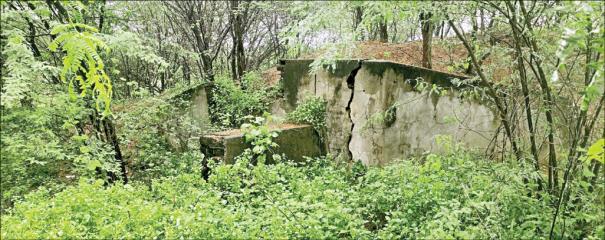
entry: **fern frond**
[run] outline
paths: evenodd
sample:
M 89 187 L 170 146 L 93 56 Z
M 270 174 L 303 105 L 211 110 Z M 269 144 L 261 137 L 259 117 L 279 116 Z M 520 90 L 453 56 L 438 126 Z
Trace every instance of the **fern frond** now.
M 110 114 L 110 106 L 112 94 L 112 89 L 111 82 L 104 70 L 104 64 L 101 57 L 97 51 L 106 49 L 105 43 L 98 37 L 94 33 L 98 32 L 96 28 L 80 23 L 74 23 L 70 24 L 64 24 L 54 27 L 51 33 L 57 35 L 54 41 L 49 45 L 49 49 L 56 52 L 59 48 L 67 53 L 63 58 L 63 67 L 60 73 L 62 82 L 69 82 L 69 92 L 71 96 L 75 97 L 74 80 L 78 82 L 80 87 L 79 92 L 80 97 L 85 97 L 88 93 L 94 99 L 97 110 L 100 111 L 101 103 L 104 107 L 104 115 Z

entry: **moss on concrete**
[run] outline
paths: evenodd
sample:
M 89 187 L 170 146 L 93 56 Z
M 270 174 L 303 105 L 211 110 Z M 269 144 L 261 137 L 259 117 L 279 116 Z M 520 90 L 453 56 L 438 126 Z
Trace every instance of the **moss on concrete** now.
M 336 77 L 341 78 L 349 76 L 353 70 L 359 67 L 359 64 L 363 61 L 361 60 L 337 60 L 336 63 L 336 68 L 334 69 L 330 69 L 328 72 L 332 75 Z
M 295 106 L 297 101 L 297 97 L 299 84 L 300 80 L 305 76 L 309 74 L 310 65 L 314 60 L 280 60 L 280 65 L 281 65 L 278 69 L 281 73 L 281 85 L 283 92 L 288 104 L 291 106 Z
M 326 151 L 319 136 L 312 126 L 308 125 L 291 125 L 287 126 L 277 126 L 272 128 L 278 131 L 279 135 L 273 141 L 278 144 L 277 148 L 273 149 L 274 153 L 280 154 L 284 154 L 291 160 L 298 162 L 304 161 L 304 157 L 318 157 L 325 154 Z M 241 131 L 232 130 L 218 133 L 209 134 L 200 138 L 200 149 L 206 158 L 216 157 L 221 158 L 224 163 L 230 164 L 234 163 L 236 157 L 243 153 L 246 148 L 252 148 L 250 144 L 245 142 L 243 134 Z M 268 163 L 272 162 L 271 156 L 269 156 Z
M 389 69 L 393 70 L 396 74 L 404 77 L 403 81 L 408 79 L 411 85 L 416 85 L 416 78 L 421 78 L 425 80 L 424 81 L 435 84 L 442 87 L 451 87 L 455 89 L 459 89 L 463 88 L 454 85 L 451 80 L 454 78 L 462 79 L 466 79 L 465 76 L 450 74 L 414 66 L 385 61 L 368 60 L 363 62 L 363 66 L 366 67 L 371 74 L 383 77 L 385 71 Z

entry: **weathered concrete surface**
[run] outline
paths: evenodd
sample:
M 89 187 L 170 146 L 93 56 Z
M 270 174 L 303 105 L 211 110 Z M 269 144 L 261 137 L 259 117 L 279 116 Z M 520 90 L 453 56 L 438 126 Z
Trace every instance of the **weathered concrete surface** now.
M 290 159 L 294 161 L 304 161 L 304 156 L 311 157 L 316 157 L 321 156 L 324 152 L 321 146 L 319 137 L 312 126 L 306 125 L 283 124 L 279 125 L 270 126 L 271 129 L 277 131 L 279 135 L 272 140 L 279 145 L 273 150 L 275 154 L 284 154 Z M 242 153 L 247 148 L 251 148 L 250 144 L 246 143 L 242 131 L 238 129 L 209 134 L 200 138 L 201 148 L 202 153 L 208 158 L 216 157 L 221 158 L 224 163 L 230 164 L 234 163 L 236 157 Z
M 351 110 L 351 117 L 355 125 L 349 147 L 355 160 L 361 160 L 364 164 L 379 165 L 386 164 L 393 159 L 417 155 L 421 154 L 426 151 L 438 151 L 442 150 L 435 140 L 438 135 L 449 135 L 456 143 L 461 142 L 472 148 L 485 148 L 489 142 L 491 134 L 497 126 L 495 122 L 495 116 L 491 110 L 485 106 L 469 101 L 465 101 L 455 96 L 455 90 L 448 96 L 439 97 L 415 91 L 404 79 L 415 79 L 422 76 L 422 71 L 402 71 L 396 67 L 388 67 L 380 74 L 376 74 L 373 68 L 381 62 L 371 62 L 363 65 L 356 77 L 356 85 Z M 429 81 L 441 86 L 449 86 L 441 82 L 446 79 L 438 73 L 430 73 L 425 80 Z M 372 116 L 386 111 L 391 107 L 389 119 L 374 123 L 367 120 Z
M 170 92 L 161 96 L 161 98 L 178 107 L 179 111 L 171 118 L 174 120 L 179 119 L 178 122 L 186 125 L 186 127 L 178 127 L 171 132 L 165 135 L 169 145 L 177 152 L 185 151 L 188 147 L 186 141 L 191 135 L 200 132 L 205 132 L 210 126 L 209 103 L 210 84 L 205 83 L 201 83 L 182 90 L 177 92 Z M 196 128 L 192 130 L 191 125 Z
M 296 61 L 284 61 L 281 68 L 279 70 L 283 71 L 282 78 L 284 90 L 284 94 L 286 99 L 283 109 L 287 112 L 294 110 L 297 103 L 309 96 L 320 96 L 326 100 L 327 104 L 326 108 L 330 119 L 327 123 L 327 131 L 326 136 L 328 152 L 338 159 L 351 159 L 348 143 L 351 137 L 352 123 L 348 115 L 347 108 L 351 99 L 352 89 L 347 85 L 347 80 L 352 72 L 360 67 L 361 61 L 359 60 L 340 61 L 336 63 L 335 71 L 330 70 L 326 70 L 319 71 L 315 74 L 309 74 L 309 65 L 313 60 L 298 60 Z
M 169 101 L 183 100 L 189 103 L 185 112 L 199 128 L 204 129 L 209 126 L 210 122 L 209 107 L 209 94 L 211 91 L 211 84 L 205 83 L 195 85 L 171 96 L 167 96 Z
M 281 68 L 285 100 L 282 108 L 287 112 L 291 111 L 308 95 L 322 96 L 328 102 L 327 111 L 327 135 L 328 151 L 339 158 L 359 160 L 368 165 L 384 165 L 395 159 L 418 155 L 426 151 L 442 151 L 441 146 L 436 145 L 435 138 L 439 135 L 450 135 L 455 142 L 463 143 L 472 148 L 485 149 L 497 126 L 495 114 L 486 106 L 457 97 L 457 91 L 450 79 L 464 77 L 417 67 L 384 61 L 374 60 L 370 61 L 348 60 L 337 61 L 336 71 L 321 69 L 314 73 L 309 73 L 309 65 L 313 60 L 283 60 Z M 412 85 L 418 77 L 430 83 L 450 89 L 450 95 L 438 97 L 415 91 Z M 379 122 L 368 121 L 378 114 L 383 113 L 391 108 L 388 120 Z

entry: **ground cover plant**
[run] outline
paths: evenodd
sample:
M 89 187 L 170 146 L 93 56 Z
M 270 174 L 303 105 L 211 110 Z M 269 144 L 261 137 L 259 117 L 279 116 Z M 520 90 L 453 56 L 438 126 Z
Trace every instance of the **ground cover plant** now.
M 470 153 L 461 151 L 445 155 L 430 155 L 424 160 L 408 159 L 386 167 L 348 168 L 336 165 L 328 158 L 310 159 L 302 167 L 286 162 L 270 165 L 258 164 L 253 166 L 249 160 L 241 159 L 235 165 L 217 165 L 207 183 L 196 174 L 185 174 L 157 179 L 149 185 L 137 183 L 104 187 L 102 181 L 84 180 L 52 196 L 46 188 L 29 195 L 15 206 L 2 220 L 2 235 L 3 239 L 16 238 L 212 238 L 359 238 L 363 239 L 380 238 L 384 239 L 401 238 L 500 238 L 513 239 L 542 237 L 549 229 L 549 219 L 553 209 L 546 199 L 538 199 L 531 195 L 536 186 L 529 186 L 523 181 L 532 174 L 514 163 L 491 163 Z M 566 217 L 567 223 L 577 227 L 583 231 L 564 231 L 556 228 L 556 234 L 565 238 L 601 239 L 604 235 L 603 219 L 590 217 L 590 213 L 603 210 L 603 204 L 582 204 L 573 208 Z

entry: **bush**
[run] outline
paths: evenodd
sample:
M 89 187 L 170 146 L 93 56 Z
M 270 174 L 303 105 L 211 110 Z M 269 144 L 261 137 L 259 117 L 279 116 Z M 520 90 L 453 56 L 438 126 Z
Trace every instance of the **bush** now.
M 236 85 L 233 80 L 228 77 L 224 76 L 217 77 L 212 92 L 210 107 L 210 111 L 211 119 L 214 123 L 226 128 L 231 128 L 238 127 L 245 122 L 244 118 L 249 115 L 258 116 L 269 110 L 271 102 L 277 94 L 277 90 L 273 87 L 267 85 L 257 72 L 251 72 L 245 74 L 242 78 L 241 83 L 241 87 Z
M 404 161 L 382 168 L 375 167 L 351 169 L 334 165 L 331 159 L 313 159 L 301 168 L 287 162 L 253 166 L 246 158 L 231 165 L 214 166 L 212 174 L 207 182 L 192 173 L 153 181 L 150 187 L 141 184 L 117 185 L 105 188 L 100 182 L 81 182 L 78 186 L 70 187 L 51 198 L 47 190 L 40 190 L 30 195 L 2 218 L 2 238 L 212 238 L 263 238 L 272 239 L 295 238 L 389 238 L 497 238 L 510 239 L 547 237 L 552 215 L 551 199 L 546 196 L 539 200 L 528 195 L 533 190 L 522 182 L 529 172 L 514 164 L 489 162 L 467 153 L 459 153 L 449 156 L 429 155 L 424 162 Z M 592 202 L 585 202 L 592 208 L 578 208 L 565 214 L 568 228 L 582 229 L 582 232 L 566 231 L 564 238 L 603 238 L 603 219 L 577 221 L 583 216 L 603 211 L 603 206 Z M 557 228 L 558 237 L 562 231 Z
M 68 94 L 54 94 L 46 97 L 41 97 L 32 102 L 33 106 L 25 107 L 1 108 L 2 116 L 0 120 L 0 128 L 2 132 L 0 136 L 0 190 L 1 194 L 0 213 L 11 206 L 14 200 L 20 198 L 25 194 L 42 186 L 57 190 L 62 188 L 65 184 L 69 184 L 80 176 L 96 176 L 95 166 L 101 165 L 101 171 L 107 171 L 112 170 L 116 163 L 109 147 L 97 138 L 85 136 L 78 128 L 78 123 L 86 113 L 78 103 L 69 101 Z
M 295 123 L 302 123 L 311 125 L 321 134 L 323 133 L 326 127 L 326 102 L 323 98 L 319 97 L 311 96 L 307 96 L 303 102 L 297 106 L 295 110 L 287 114 L 287 121 Z
M 201 155 L 199 148 L 199 137 L 205 129 L 200 128 L 188 112 L 190 103 L 175 96 L 166 100 L 160 97 L 152 97 L 142 100 L 126 101 L 120 105 L 126 108 L 114 113 L 118 117 L 116 123 L 118 127 L 118 135 L 122 148 L 122 154 L 128 165 L 129 179 L 149 182 L 153 179 L 187 173 L 193 173 L 196 169 L 190 166 L 199 166 Z

